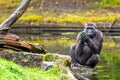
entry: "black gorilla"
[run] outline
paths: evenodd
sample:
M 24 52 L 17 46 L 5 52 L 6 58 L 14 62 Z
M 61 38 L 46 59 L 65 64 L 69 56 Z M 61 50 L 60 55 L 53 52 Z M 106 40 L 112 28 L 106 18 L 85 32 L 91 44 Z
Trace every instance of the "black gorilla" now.
M 103 35 L 102 32 L 97 29 L 96 30 L 96 26 L 95 23 L 90 22 L 84 25 L 85 26 L 84 30 L 77 35 L 76 44 L 71 45 L 70 49 L 71 57 L 71 61 L 72 59 L 71 63 L 71 67 L 76 67 L 74 66 L 79 67 L 81 65 L 86 66 L 92 68 L 94 68 L 98 62 L 99 60 L 99 56 L 102 46 L 103 39 Z

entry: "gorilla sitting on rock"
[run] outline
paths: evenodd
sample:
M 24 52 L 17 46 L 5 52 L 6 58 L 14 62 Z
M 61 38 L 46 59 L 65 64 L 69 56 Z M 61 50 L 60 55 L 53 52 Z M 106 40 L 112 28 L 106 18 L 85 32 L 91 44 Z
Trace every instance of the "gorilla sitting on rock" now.
M 103 35 L 102 32 L 97 29 L 96 28 L 96 24 L 92 22 L 89 22 L 85 24 L 84 27 L 85 27 L 84 30 L 78 33 L 76 41 L 76 44 L 72 44 L 70 48 L 71 58 L 72 62 L 71 60 L 71 67 L 80 67 L 81 65 L 86 66 L 90 68 L 94 68 L 97 64 L 99 60 L 99 55 L 101 51 L 103 39 Z

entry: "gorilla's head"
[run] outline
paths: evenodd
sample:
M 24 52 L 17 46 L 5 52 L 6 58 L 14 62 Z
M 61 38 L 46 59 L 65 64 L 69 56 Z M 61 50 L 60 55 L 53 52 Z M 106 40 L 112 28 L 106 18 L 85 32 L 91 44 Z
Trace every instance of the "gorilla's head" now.
M 95 36 L 96 32 L 96 24 L 92 22 L 89 22 L 84 25 L 85 26 L 84 31 L 90 38 L 91 36 L 91 38 Z

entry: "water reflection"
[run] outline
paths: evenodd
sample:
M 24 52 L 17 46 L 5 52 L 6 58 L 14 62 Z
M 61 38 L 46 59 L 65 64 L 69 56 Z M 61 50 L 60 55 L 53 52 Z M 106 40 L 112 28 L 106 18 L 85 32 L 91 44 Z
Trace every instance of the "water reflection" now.
M 93 74 L 100 80 L 120 80 L 120 74 L 119 76 L 120 72 L 120 53 L 119 55 L 120 51 L 113 50 L 111 51 L 103 51 L 101 55 L 101 60 L 97 66 L 96 70 L 96 74 Z
M 99 69 L 99 70 L 96 71 L 96 74 L 93 75 L 95 76 L 100 80 L 119 80 L 120 78 L 120 74 L 119 76 L 120 70 L 120 68 L 114 68 L 114 66 L 105 67 L 107 66 L 105 64 L 104 67 Z

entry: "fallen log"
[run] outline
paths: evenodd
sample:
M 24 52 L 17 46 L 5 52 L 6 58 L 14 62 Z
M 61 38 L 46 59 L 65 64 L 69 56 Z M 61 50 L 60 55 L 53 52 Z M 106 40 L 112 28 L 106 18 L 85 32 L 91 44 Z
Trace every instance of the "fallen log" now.
M 48 51 L 46 50 L 45 49 L 42 45 L 35 45 L 25 42 L 21 41 L 18 36 L 14 35 L 15 34 L 11 34 L 3 35 L 1 33 L 0 37 L 1 35 L 0 40 L 0 45 L 1 47 L 0 48 L 4 48 L 7 49 L 5 48 L 14 50 L 19 51 L 24 51 L 38 53 L 45 53 Z

